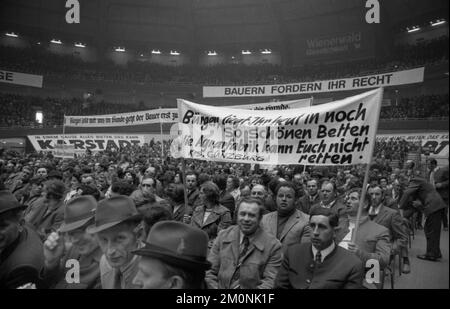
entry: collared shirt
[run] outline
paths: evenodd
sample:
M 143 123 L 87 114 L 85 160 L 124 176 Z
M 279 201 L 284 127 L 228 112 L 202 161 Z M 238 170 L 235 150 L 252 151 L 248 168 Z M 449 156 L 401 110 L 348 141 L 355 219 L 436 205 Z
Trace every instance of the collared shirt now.
M 309 199 L 311 203 L 312 202 L 317 198 L 318 194 L 317 194 L 313 196 L 309 195 Z
M 321 255 L 321 262 L 323 262 L 326 257 L 327 256 L 335 249 L 335 245 L 334 240 L 331 245 L 328 247 L 320 251 Z M 315 258 L 319 250 L 317 250 L 312 244 L 312 251 L 315 261 Z
M 371 215 L 378 215 L 379 212 L 381 207 L 380 206 L 382 205 L 379 205 L 376 207 L 371 206 L 369 209 L 369 210 L 368 214 Z
M 353 231 L 355 228 L 355 223 L 351 221 L 349 223 L 349 231 L 344 238 L 339 244 L 339 246 L 347 250 L 348 250 L 348 243 L 351 242 Z
M 321 201 L 320 203 L 321 207 L 329 209 L 335 204 L 336 200 L 333 200 L 333 201 L 326 205 Z
M 205 210 L 203 220 L 203 225 L 206 222 L 208 218 L 211 214 L 212 213 L 212 209 L 209 209 L 205 208 Z

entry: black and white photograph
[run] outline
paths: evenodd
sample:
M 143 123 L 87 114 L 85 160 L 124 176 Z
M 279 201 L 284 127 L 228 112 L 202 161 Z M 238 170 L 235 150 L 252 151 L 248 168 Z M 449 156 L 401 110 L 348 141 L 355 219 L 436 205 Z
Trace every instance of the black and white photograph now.
M 298 289 L 449 290 L 449 0 L 1 0 L 0 5 L 0 289 L 147 289 L 180 290 L 165 294 L 150 294 L 155 301 L 163 297 L 166 306 L 279 305 L 290 297 L 295 304 Z

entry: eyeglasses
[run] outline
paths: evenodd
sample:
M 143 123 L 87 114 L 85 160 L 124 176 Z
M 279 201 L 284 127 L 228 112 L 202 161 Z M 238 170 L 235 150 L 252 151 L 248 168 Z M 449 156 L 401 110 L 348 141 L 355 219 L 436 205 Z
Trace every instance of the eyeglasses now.
M 150 184 L 141 184 L 142 187 L 152 187 L 152 185 Z

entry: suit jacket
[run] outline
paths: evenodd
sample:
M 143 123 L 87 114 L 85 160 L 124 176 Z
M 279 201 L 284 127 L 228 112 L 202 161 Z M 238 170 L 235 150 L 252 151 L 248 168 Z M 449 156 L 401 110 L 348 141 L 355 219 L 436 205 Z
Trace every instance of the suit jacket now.
M 362 261 L 364 266 L 369 259 L 375 259 L 379 261 L 381 269 L 384 269 L 389 263 L 391 250 L 389 230 L 385 227 L 378 224 L 372 221 L 370 221 L 368 217 L 362 217 L 358 228 L 355 243 L 360 249 L 357 253 L 357 255 Z M 347 228 L 343 234 L 348 234 L 350 230 Z
M 49 209 L 48 204 L 44 203 L 37 209 L 31 218 L 29 218 L 29 222 L 33 225 L 40 236 L 42 240 L 46 239 L 46 235 L 47 235 L 52 231 L 56 231 L 62 223 L 64 219 L 64 205 L 61 200 L 54 209 Z
M 423 211 L 426 216 L 439 210 L 448 207 L 443 200 L 439 194 L 432 185 L 423 178 L 418 176 L 411 178 L 409 185 L 405 190 L 401 199 L 399 203 L 399 208 L 403 209 L 407 208 L 408 204 L 408 198 L 419 199 L 423 206 Z
M 119 270 L 122 272 L 120 286 L 121 284 L 121 289 L 135 289 L 139 287 L 135 285 L 134 286 L 133 281 L 138 271 L 138 265 L 140 260 L 140 256 L 135 255 L 129 263 Z M 105 255 L 102 255 L 100 262 L 100 269 L 101 283 L 102 289 L 115 289 L 115 280 L 117 269 L 110 266 L 106 259 Z
M 295 212 L 290 216 L 285 225 L 282 231 L 279 239 L 283 247 L 283 251 L 285 251 L 287 247 L 292 244 L 301 243 L 310 241 L 311 230 L 309 226 L 309 221 L 308 216 L 299 210 L 295 210 Z M 261 221 L 261 227 L 268 233 L 277 238 L 278 218 L 278 212 L 276 211 L 264 215 Z
M 60 262 L 52 268 L 44 267 L 41 275 L 47 286 L 57 289 L 97 289 L 101 288 L 100 273 L 100 268 L 99 266 L 102 255 L 102 251 L 99 247 L 87 256 L 81 257 L 79 253 L 72 247 L 68 251 L 63 257 Z M 66 261 L 70 259 L 74 259 L 80 262 L 80 283 L 68 283 L 65 279 L 68 268 L 66 268 Z
M 275 288 L 286 289 L 360 289 L 362 286 L 364 271 L 363 265 L 360 259 L 348 251 L 336 245 L 335 249 L 326 257 L 320 265 L 316 266 L 314 260 L 312 250 L 312 246 L 309 242 L 302 244 L 296 244 L 288 247 L 286 252 L 275 282 Z
M 439 183 L 440 184 L 440 188 L 436 188 L 436 190 L 440 195 L 446 204 L 448 204 L 449 198 L 449 167 L 448 165 L 444 167 L 441 167 L 435 172 L 434 177 L 435 185 Z
M 219 201 L 220 205 L 221 205 L 225 207 L 230 211 L 231 215 L 231 217 L 233 217 L 235 210 L 235 200 L 231 194 L 227 192 L 223 191 L 220 195 L 220 199 Z
M 297 207 L 298 209 L 306 214 L 309 214 L 312 207 L 320 203 L 320 197 L 318 193 L 313 199 L 312 202 L 309 195 L 305 195 L 300 198 L 297 203 Z
M 19 235 L 17 239 L 3 251 L 0 254 L 0 289 L 14 289 L 28 283 L 32 283 L 36 284 L 37 288 L 41 288 L 41 281 L 39 274 L 44 266 L 43 244 L 36 233 L 32 228 L 25 226 L 23 231 Z
M 211 213 L 205 222 L 203 222 L 205 211 L 205 206 L 200 206 L 196 207 L 193 213 L 191 220 L 191 225 L 201 229 L 207 233 L 210 241 L 210 245 L 212 245 L 212 241 L 216 238 L 218 233 L 222 230 L 228 228 L 231 224 L 232 218 L 229 209 L 221 205 L 217 205 L 213 208 Z
M 206 282 L 209 288 L 229 289 L 235 288 L 238 283 L 241 289 L 273 289 L 275 278 L 282 261 L 281 244 L 277 239 L 260 228 L 256 232 L 252 239 L 247 253 L 240 260 L 240 230 L 239 226 L 231 226 L 225 230 L 221 231 L 216 239 L 207 259 L 212 263 L 212 268 L 206 272 Z M 236 271 L 239 272 L 239 281 L 234 283 L 232 280 Z
M 188 193 L 188 205 L 194 208 L 198 206 L 200 206 L 201 202 L 199 198 L 199 196 L 200 192 L 198 188 Z
M 174 213 L 173 211 L 174 207 L 172 207 L 172 220 L 182 222 L 183 220 L 184 215 L 187 215 L 192 216 L 193 212 L 193 210 L 191 206 L 186 206 L 184 203 L 180 205 L 180 206 Z
M 395 247 L 407 248 L 408 244 L 408 234 L 405 229 L 405 225 L 403 219 L 398 211 L 392 209 L 384 205 L 381 205 L 378 214 L 371 220 L 374 222 L 385 227 L 389 230 L 391 237 Z

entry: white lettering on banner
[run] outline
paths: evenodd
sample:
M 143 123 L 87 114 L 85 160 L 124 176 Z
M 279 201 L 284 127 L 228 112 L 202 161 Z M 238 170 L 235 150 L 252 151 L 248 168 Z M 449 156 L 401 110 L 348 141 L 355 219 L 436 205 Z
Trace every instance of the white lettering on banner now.
M 145 142 L 145 135 L 106 134 L 67 134 L 65 135 L 44 135 L 40 136 L 34 135 L 27 136 L 36 151 L 50 151 L 55 152 L 55 147 L 58 148 L 60 144 L 70 145 L 69 148 L 73 148 L 73 153 L 80 154 L 84 153 L 88 150 L 95 152 L 114 149 L 119 150 L 128 147 L 137 145 L 142 147 Z M 56 154 L 61 154 L 61 150 L 56 150 Z
M 137 112 L 116 114 L 89 116 L 65 116 L 64 122 L 66 127 L 111 127 L 122 126 L 139 125 L 165 123 L 174 123 L 178 122 L 178 112 L 176 108 L 168 108 L 164 109 L 157 109 Z M 301 99 L 288 101 L 260 103 L 241 105 L 234 105 L 229 107 L 244 109 L 267 110 L 280 110 L 294 108 L 306 107 L 311 105 L 312 99 L 313 98 Z
M 298 83 L 270 85 L 252 86 L 207 86 L 203 87 L 203 97 L 247 97 L 270 96 L 279 96 L 318 93 L 354 90 L 384 87 L 423 82 L 424 74 L 424 67 L 414 69 L 367 76 L 349 78 L 332 80 Z
M 43 80 L 43 76 L 37 75 L 28 74 L 15 72 L 0 70 L 0 82 L 29 86 L 35 87 L 42 88 Z
M 187 158 L 215 161 L 225 161 L 242 163 L 279 164 L 336 165 L 345 165 L 369 162 L 374 144 L 379 111 L 382 98 L 382 89 L 377 89 L 346 99 L 316 106 L 286 110 L 255 110 L 251 112 L 241 109 L 207 106 L 194 103 L 178 98 L 178 110 L 180 117 L 178 128 L 180 133 L 177 142 L 183 146 L 177 155 Z

